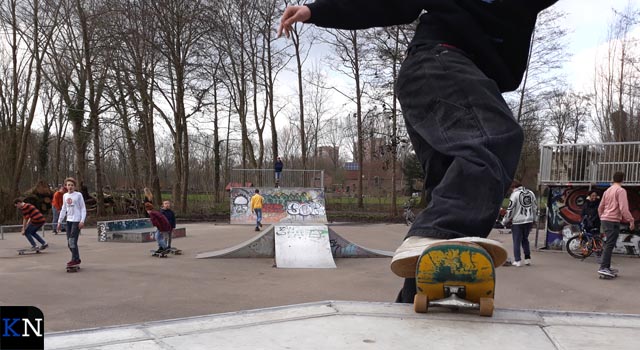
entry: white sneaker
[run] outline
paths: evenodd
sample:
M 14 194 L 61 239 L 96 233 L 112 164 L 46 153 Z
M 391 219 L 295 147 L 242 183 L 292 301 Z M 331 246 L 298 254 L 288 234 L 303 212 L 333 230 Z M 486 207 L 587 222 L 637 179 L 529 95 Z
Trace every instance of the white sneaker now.
M 525 259 L 524 261 L 525 265 L 530 266 L 531 264 L 531 259 Z
M 521 261 L 513 261 L 512 264 L 512 266 L 521 267 Z
M 410 236 L 397 248 L 392 259 L 390 269 L 397 275 L 404 278 L 415 278 L 416 266 L 418 259 L 424 250 L 435 243 L 444 241 L 457 242 L 465 242 L 474 243 L 479 245 L 488 252 L 492 259 L 495 267 L 502 266 L 507 259 L 508 253 L 500 242 L 489 239 L 477 237 L 466 237 L 448 240 L 426 237 L 414 236 Z

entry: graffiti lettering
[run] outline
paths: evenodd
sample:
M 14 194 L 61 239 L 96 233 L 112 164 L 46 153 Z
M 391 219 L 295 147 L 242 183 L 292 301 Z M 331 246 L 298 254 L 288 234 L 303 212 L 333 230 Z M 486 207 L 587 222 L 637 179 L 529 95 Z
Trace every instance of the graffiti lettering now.
M 324 193 L 322 189 L 306 188 L 263 188 L 260 193 L 264 197 L 263 208 L 263 224 L 294 222 L 326 223 L 326 214 Z M 231 197 L 230 219 L 231 223 L 240 224 L 250 224 L 254 222 L 254 218 L 249 209 L 249 201 L 255 190 L 254 188 L 233 188 L 230 195 Z

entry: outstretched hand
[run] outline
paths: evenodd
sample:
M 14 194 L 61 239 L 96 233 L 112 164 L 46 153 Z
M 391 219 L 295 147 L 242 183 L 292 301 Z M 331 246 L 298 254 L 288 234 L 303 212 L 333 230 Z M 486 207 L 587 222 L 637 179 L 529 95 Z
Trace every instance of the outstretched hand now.
M 299 22 L 303 22 L 311 18 L 311 14 L 310 9 L 306 6 L 288 6 L 283 13 L 277 33 L 277 37 L 281 36 L 283 32 L 288 39 L 293 28 L 292 27 L 294 23 Z

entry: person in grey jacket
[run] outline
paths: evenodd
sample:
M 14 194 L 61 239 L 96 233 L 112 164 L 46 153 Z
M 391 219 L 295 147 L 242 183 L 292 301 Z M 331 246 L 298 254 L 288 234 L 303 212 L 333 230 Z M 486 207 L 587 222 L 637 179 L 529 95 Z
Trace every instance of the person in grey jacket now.
M 277 35 L 289 36 L 296 22 L 312 23 L 320 27 L 352 30 L 413 23 L 419 21 L 398 75 L 395 87 L 409 137 L 426 176 L 425 185 L 429 202 L 426 208 L 418 214 L 405 239 L 395 252 L 390 267 L 395 274 L 406 279 L 396 302 L 413 302 L 416 291 L 415 275 L 418 258 L 425 249 L 441 242 L 463 241 L 478 244 L 490 254 L 495 266 L 501 266 L 507 259 L 507 252 L 499 242 L 487 238 L 495 222 L 501 202 L 515 175 L 524 138 L 522 130 L 502 96 L 502 92 L 515 90 L 520 84 L 527 66 L 532 34 L 540 11 L 554 4 L 557 0 L 318 0 L 301 6 L 288 6 L 282 16 Z
M 514 256 L 514 260 L 512 264 L 515 266 L 521 266 L 521 246 L 524 253 L 524 261 L 525 265 L 531 265 L 531 257 L 530 246 L 528 236 L 536 216 L 537 210 L 536 198 L 534 193 L 525 187 L 518 181 L 514 181 L 512 185 L 513 191 L 510 196 L 510 202 L 506 214 L 503 219 L 503 225 L 512 222 L 512 233 Z

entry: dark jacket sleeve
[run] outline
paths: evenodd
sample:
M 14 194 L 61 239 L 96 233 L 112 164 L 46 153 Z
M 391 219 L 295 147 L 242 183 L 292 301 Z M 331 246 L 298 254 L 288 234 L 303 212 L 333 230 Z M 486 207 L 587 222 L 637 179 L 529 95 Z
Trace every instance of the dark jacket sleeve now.
M 422 10 L 422 1 L 373 0 L 318 0 L 313 3 L 305 5 L 311 10 L 311 18 L 307 21 L 321 27 L 352 30 L 411 23 L 418 18 Z
M 171 226 L 172 230 L 173 229 L 176 227 L 176 223 L 175 214 L 172 210 L 161 210 L 162 213 L 166 218 Z

